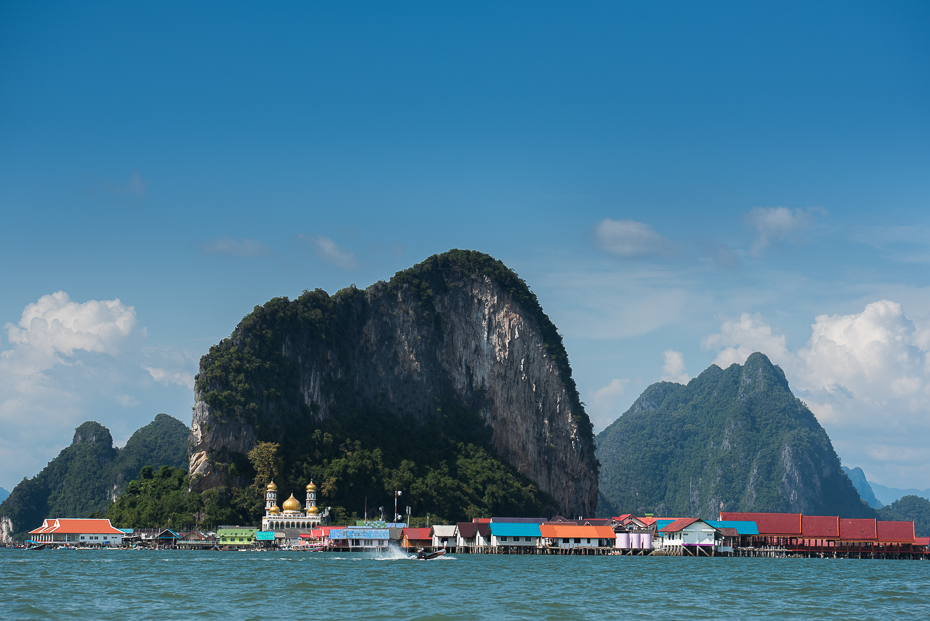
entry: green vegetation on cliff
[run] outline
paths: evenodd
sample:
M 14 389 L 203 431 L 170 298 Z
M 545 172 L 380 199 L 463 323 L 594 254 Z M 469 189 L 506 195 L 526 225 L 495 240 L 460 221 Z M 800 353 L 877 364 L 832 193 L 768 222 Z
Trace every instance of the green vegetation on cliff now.
M 128 484 L 118 500 L 109 506 L 106 516 L 117 528 L 157 528 L 166 527 L 175 529 L 195 526 L 200 521 L 203 505 L 200 494 L 187 492 L 187 470 L 163 465 L 157 471 L 150 466 L 145 466 L 140 470 L 139 477 Z
M 664 382 L 648 387 L 631 408 L 598 436 L 598 457 L 601 463 L 599 513 L 652 512 L 661 515 L 715 518 L 720 511 L 800 512 L 811 515 L 839 515 L 845 517 L 875 517 L 874 510 L 865 505 L 842 469 L 828 436 L 809 409 L 791 393 L 783 371 L 758 352 L 749 357 L 744 366 L 734 364 L 725 370 L 713 365 L 686 385 Z
M 41 472 L 31 479 L 25 479 L 14 488 L 9 496 L 0 506 L 0 516 L 11 518 L 14 537 L 38 527 L 46 517 L 85 517 L 91 514 L 105 514 L 109 505 L 138 473 L 143 465 L 158 466 L 166 465 L 187 469 L 186 449 L 189 430 L 183 423 L 165 414 L 158 414 L 153 422 L 137 430 L 122 449 L 114 448 L 111 433 L 97 422 L 85 422 L 75 430 L 72 444 L 64 449 Z
M 913 495 L 903 497 L 888 505 L 878 510 L 879 518 L 883 520 L 902 521 L 915 521 L 915 532 L 917 537 L 930 537 L 930 501 L 925 498 Z
M 459 425 L 442 427 L 436 420 L 423 425 L 399 419 L 390 412 L 359 411 L 313 424 L 294 422 L 276 456 L 281 462 L 274 475 L 264 475 L 249 456 L 235 456 L 231 468 L 241 477 L 256 482 L 247 486 L 230 486 L 223 490 L 222 500 L 235 512 L 236 518 L 225 523 L 256 524 L 261 520 L 265 480 L 273 477 L 281 493 L 293 493 L 303 503 L 303 489 L 312 480 L 319 486 L 320 506 L 331 506 L 334 521 L 341 523 L 361 516 L 361 508 L 367 505 L 371 514 L 382 505 L 389 514 L 393 509 L 393 494 L 395 487 L 403 491 L 400 508 L 410 507 L 414 515 L 431 514 L 438 521 L 466 520 L 494 515 L 527 516 L 541 515 L 554 505 L 552 499 L 508 463 L 495 456 L 487 446 L 485 431 L 467 410 L 448 416 Z M 221 491 L 214 489 L 204 492 L 204 496 Z

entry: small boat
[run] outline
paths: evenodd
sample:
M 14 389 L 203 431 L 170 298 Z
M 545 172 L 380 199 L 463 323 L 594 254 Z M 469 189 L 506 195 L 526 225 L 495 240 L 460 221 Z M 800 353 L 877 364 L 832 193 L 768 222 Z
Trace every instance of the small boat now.
M 420 549 L 417 555 L 417 560 L 432 560 L 442 556 L 446 554 L 446 550 L 444 549 L 431 553 L 426 553 L 424 550 Z

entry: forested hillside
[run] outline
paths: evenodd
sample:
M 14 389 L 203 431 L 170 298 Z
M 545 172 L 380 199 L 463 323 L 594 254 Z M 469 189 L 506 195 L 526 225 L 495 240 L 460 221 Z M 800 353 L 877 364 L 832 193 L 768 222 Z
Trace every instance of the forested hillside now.
M 0 506 L 0 515 L 6 522 L 6 527 L 15 537 L 35 528 L 47 517 L 85 517 L 92 513 L 106 513 L 109 504 L 118 497 L 129 481 L 139 476 L 140 469 L 146 465 L 158 467 L 164 465 L 187 469 L 187 439 L 190 431 L 183 423 L 165 414 L 158 414 L 152 423 L 136 431 L 122 449 L 114 448 L 111 434 L 107 428 L 93 421 L 85 422 L 76 429 L 71 445 L 62 450 L 39 474 L 18 484 Z
M 598 436 L 598 457 L 601 464 L 599 513 L 618 515 L 625 512 L 715 518 L 720 511 L 800 512 L 810 515 L 838 515 L 846 517 L 875 517 L 875 512 L 863 502 L 843 471 L 829 438 L 809 409 L 791 393 L 784 372 L 759 353 L 754 353 L 743 366 L 735 364 L 723 370 L 714 364 L 686 385 L 663 382 L 648 387 L 630 409 Z

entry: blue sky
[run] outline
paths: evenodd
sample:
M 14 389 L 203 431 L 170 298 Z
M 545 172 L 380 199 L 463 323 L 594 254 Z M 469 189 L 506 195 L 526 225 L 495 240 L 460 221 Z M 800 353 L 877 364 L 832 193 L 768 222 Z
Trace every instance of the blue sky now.
M 88 418 L 106 424 L 119 442 L 162 410 L 189 423 L 196 361 L 258 303 L 319 287 L 333 292 L 354 282 L 361 288 L 450 247 L 477 249 L 502 259 L 526 280 L 564 336 L 579 388 L 598 431 L 623 412 L 646 386 L 662 378 L 685 382 L 712 363 L 742 362 L 749 351 L 762 350 L 785 369 L 794 390 L 818 414 L 844 462 L 884 485 L 930 487 L 930 451 L 920 439 L 930 430 L 930 204 L 930 7 L 925 3 L 468 3 L 277 3 L 272 7 L 251 3 L 0 3 L 0 292 L 0 487 L 34 474 L 70 440 L 74 427 Z

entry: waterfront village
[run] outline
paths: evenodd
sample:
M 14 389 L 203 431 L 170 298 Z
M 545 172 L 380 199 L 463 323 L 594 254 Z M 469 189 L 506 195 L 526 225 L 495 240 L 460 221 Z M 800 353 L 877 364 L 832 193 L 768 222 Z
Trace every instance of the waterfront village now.
M 317 488 L 312 482 L 306 486 L 306 503 L 303 508 L 293 494 L 278 507 L 276 485 L 271 481 L 265 491 L 265 511 L 260 527 L 220 526 L 215 532 L 193 531 L 180 533 L 170 529 L 116 529 L 108 519 L 50 518 L 30 533 L 29 549 L 82 548 L 133 549 L 187 549 L 210 550 L 381 552 L 395 547 L 406 552 L 432 552 L 506 554 L 717 556 L 926 559 L 930 556 L 930 538 L 915 536 L 914 522 L 842 518 L 835 516 L 810 516 L 797 513 L 754 513 L 720 512 L 718 520 L 626 515 L 607 518 L 478 518 L 473 521 L 414 528 L 402 523 L 363 520 L 349 526 L 329 525 L 329 510 L 317 507 Z

